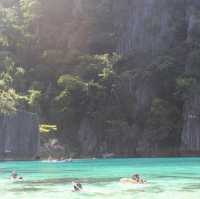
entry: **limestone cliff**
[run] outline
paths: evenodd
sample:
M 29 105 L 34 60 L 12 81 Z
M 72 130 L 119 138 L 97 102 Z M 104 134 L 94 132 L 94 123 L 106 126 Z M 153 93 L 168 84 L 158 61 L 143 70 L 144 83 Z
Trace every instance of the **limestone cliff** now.
M 125 21 L 124 30 L 120 37 L 117 50 L 119 53 L 124 55 L 129 54 L 135 51 L 146 51 L 155 54 L 174 47 L 182 43 L 186 43 L 195 48 L 195 43 L 200 32 L 200 25 L 199 12 L 200 2 L 196 0 L 170 0 L 172 1 L 164 0 L 135 0 L 126 2 L 127 6 L 128 14 Z M 191 98 L 186 100 L 183 116 L 184 118 L 181 146 L 181 150 L 186 151 L 200 151 L 200 144 L 199 107 L 200 100 L 198 92 L 192 94 Z M 185 61 L 185 68 L 186 74 L 191 73 L 193 70 L 190 61 Z M 148 91 L 145 94 L 146 97 L 141 97 L 144 99 L 149 96 Z M 119 2 L 114 1 L 116 5 Z M 187 53 L 186 57 L 190 55 Z
M 76 127 L 70 128 L 79 139 L 78 142 L 81 149 L 85 154 L 98 153 L 111 152 L 115 152 L 119 154 L 133 154 L 138 151 L 141 152 L 157 152 L 161 150 L 160 145 L 155 141 L 158 136 L 156 135 L 154 141 L 150 144 L 149 132 L 151 131 L 144 122 L 146 115 L 149 111 L 153 99 L 161 93 L 167 92 L 161 86 L 157 84 L 151 79 L 137 79 L 134 72 L 130 72 L 135 65 L 144 67 L 153 63 L 155 57 L 177 47 L 181 48 L 186 51 L 182 54 L 181 63 L 176 63 L 175 66 L 180 64 L 180 70 L 186 75 L 195 72 L 192 68 L 190 55 L 193 50 L 199 48 L 197 40 L 200 34 L 200 20 L 199 15 L 200 1 L 196 0 L 127 0 L 122 1 L 120 0 L 107 1 L 101 0 L 95 8 L 98 13 L 98 8 L 107 7 L 112 16 L 112 27 L 117 35 L 116 44 L 116 52 L 124 56 L 142 53 L 143 56 L 135 58 L 135 62 L 129 64 L 129 68 L 125 73 L 121 73 L 121 82 L 115 94 L 118 98 L 120 104 L 131 112 L 127 120 L 124 125 L 113 128 L 115 132 L 114 137 L 109 137 L 109 128 L 104 128 L 100 120 L 94 124 L 94 120 L 98 119 L 91 120 L 85 116 Z M 199 94 L 194 92 L 189 98 L 185 99 L 183 109 L 182 117 L 183 119 L 182 132 L 180 136 L 180 145 L 174 150 L 191 151 L 200 151 L 200 144 L 199 107 L 200 101 Z M 91 40 L 91 38 L 97 38 L 94 32 L 91 31 L 92 24 L 85 24 L 87 16 L 87 5 L 91 7 L 90 1 L 79 0 L 75 6 L 74 17 L 81 16 L 81 25 L 77 30 L 83 29 L 82 33 L 78 31 L 71 37 L 70 47 L 76 47 L 75 43 L 79 43 L 79 38 L 84 38 L 84 42 L 83 46 L 89 49 L 97 39 Z M 130 108 L 126 107 L 127 102 L 126 99 L 130 99 Z M 170 145 L 162 150 L 166 151 L 172 146 Z M 160 139 L 165 139 L 161 133 Z M 150 59 L 145 54 L 151 55 Z M 164 82 L 164 76 L 160 83 Z M 101 132 L 99 137 L 97 132 Z
M 0 143 L 0 159 L 29 159 L 33 158 L 37 155 L 39 147 L 39 135 L 38 128 L 39 122 L 37 117 L 35 114 L 24 112 L 16 112 L 18 113 L 8 116 L 5 115 L 0 117 L 0 138 L 1 136 Z
M 182 150 L 189 151 L 200 151 L 200 134 L 199 117 L 200 113 L 199 106 L 200 102 L 199 87 L 199 82 L 197 82 L 195 86 L 194 91 L 191 95 L 189 99 L 186 100 L 185 105 L 184 113 L 183 118 L 184 116 L 184 122 L 182 136 Z M 198 36 L 200 33 L 200 19 L 198 13 L 200 6 L 200 2 L 198 1 L 194 1 L 193 4 L 190 1 L 190 6 L 187 13 L 188 13 L 188 19 L 187 38 L 187 42 L 193 43 L 194 47 Z M 188 61 L 186 62 L 185 69 L 187 74 L 192 74 L 196 73 L 196 72 L 192 63 L 193 58 L 190 57 L 192 53 L 188 53 Z
M 200 149 L 200 111 L 199 106 L 200 108 L 200 96 L 196 95 L 189 100 L 185 103 L 184 121 L 184 125 L 182 135 L 182 150 L 187 151 L 199 151 Z

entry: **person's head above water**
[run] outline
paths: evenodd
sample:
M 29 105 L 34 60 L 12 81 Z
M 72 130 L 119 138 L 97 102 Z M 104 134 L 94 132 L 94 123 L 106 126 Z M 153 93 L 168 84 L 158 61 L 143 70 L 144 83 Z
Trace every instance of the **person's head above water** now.
M 133 180 L 139 181 L 140 177 L 139 174 L 134 174 L 132 177 Z
M 78 191 L 82 190 L 82 184 L 79 182 L 72 182 L 72 183 L 74 190 L 74 191 Z
M 11 176 L 14 178 L 16 178 L 18 175 L 16 171 L 14 171 L 16 170 L 12 171 Z
M 12 175 L 17 175 L 17 173 L 14 169 L 14 171 L 12 171 Z

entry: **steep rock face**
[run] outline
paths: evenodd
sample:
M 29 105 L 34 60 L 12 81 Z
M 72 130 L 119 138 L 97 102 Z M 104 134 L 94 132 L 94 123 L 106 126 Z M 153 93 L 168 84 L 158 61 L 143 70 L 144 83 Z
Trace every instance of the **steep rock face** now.
M 195 95 L 189 100 L 185 103 L 184 124 L 182 135 L 182 150 L 187 151 L 199 151 L 200 149 L 200 97 L 199 95 Z
M 172 0 L 170 2 L 166 0 L 156 1 L 158 0 L 136 0 L 130 1 L 127 5 L 129 8 L 128 13 L 128 17 L 126 22 L 125 31 L 122 33 L 118 47 L 118 52 L 121 54 L 126 54 L 132 51 L 137 50 L 143 50 L 151 52 L 154 54 L 159 51 L 175 46 L 180 39 L 185 39 L 180 37 L 179 33 L 184 31 L 180 25 L 186 22 L 186 1 L 182 1 Z M 175 23 L 179 22 L 180 29 L 178 30 Z M 176 39 L 178 35 L 178 40 Z
M 34 157 L 38 153 L 39 141 L 39 136 L 38 127 L 39 123 L 37 116 L 33 114 L 25 112 L 17 112 L 16 114 L 8 116 L 1 116 L 0 121 L 0 158 L 3 159 L 7 159 L 5 158 L 12 159 L 30 159 Z
M 93 122 L 86 118 L 84 118 L 81 122 L 80 127 L 78 131 L 78 136 L 80 144 L 80 150 L 83 156 L 84 154 L 85 156 L 93 154 L 97 145 L 97 137 L 96 132 L 97 130 L 93 127 L 92 123 Z
M 197 83 L 195 90 L 196 90 L 191 96 L 185 103 L 184 113 L 183 118 L 184 116 L 184 122 L 182 135 L 182 139 L 181 150 L 186 151 L 200 151 L 200 122 L 199 117 L 200 111 L 199 107 L 200 103 L 200 98 L 198 90 L 199 90 L 199 83 Z M 200 21 L 199 14 L 198 14 L 200 6 L 200 2 L 198 1 L 191 1 L 187 11 L 188 21 L 187 38 L 187 42 L 190 42 L 191 45 L 196 46 L 195 42 L 197 38 L 200 33 Z M 189 53 L 188 58 L 188 60 L 186 64 L 186 73 L 189 74 L 193 74 L 195 73 L 195 69 L 193 68 L 193 64 L 191 63 L 192 59 Z
M 120 55 L 130 55 L 134 52 L 145 52 L 152 55 L 152 57 L 182 44 L 186 44 L 192 48 L 195 48 L 197 40 L 200 34 L 200 20 L 199 15 L 200 1 L 196 0 L 126 0 L 113 0 L 112 6 L 113 24 L 117 31 L 118 39 L 118 46 L 116 50 Z M 124 78 L 125 84 L 120 88 L 119 97 L 119 103 L 123 103 L 123 99 L 120 99 L 120 95 L 127 98 L 133 99 L 134 101 L 129 108 L 132 112 L 130 124 L 124 123 L 124 125 L 113 128 L 116 133 L 113 137 L 109 137 L 109 129 L 100 128 L 89 119 L 87 117 L 83 118 L 78 126 L 64 129 L 68 132 L 73 132 L 78 138 L 79 145 L 84 155 L 95 153 L 101 153 L 112 152 L 122 154 L 132 154 L 137 151 L 142 152 L 157 152 L 161 149 L 157 145 L 153 146 L 149 143 L 147 134 L 149 129 L 145 129 L 144 125 L 141 121 L 138 126 L 138 119 L 144 118 L 140 115 L 145 115 L 146 111 L 150 110 L 152 99 L 156 96 L 158 91 L 155 85 L 150 81 L 143 81 L 134 80 L 134 74 Z M 181 151 L 200 151 L 200 140 L 199 111 L 199 107 L 200 101 L 199 94 L 193 94 L 193 97 L 187 100 L 185 104 L 183 116 L 184 120 L 181 141 Z M 76 34 L 72 35 L 69 43 L 70 47 L 74 48 L 80 39 L 85 43 L 82 45 L 88 47 L 88 39 L 93 34 L 90 30 L 92 24 L 85 24 L 87 16 L 86 12 L 86 8 L 90 1 L 79 0 L 74 11 L 74 18 L 79 19 L 77 31 L 83 28 L 83 33 L 76 31 Z M 183 71 L 190 73 L 192 69 L 190 61 L 186 61 L 182 66 Z M 151 64 L 152 60 L 148 60 L 146 56 L 143 56 L 144 64 Z M 102 138 L 97 137 L 98 131 L 106 135 Z M 183 59 L 187 59 L 190 55 L 186 53 L 186 55 Z M 101 0 L 99 4 L 104 5 L 105 1 Z M 83 35 L 85 39 L 82 39 Z
M 128 13 L 125 24 L 125 31 L 121 35 L 118 47 L 118 52 L 124 55 L 129 54 L 133 51 L 146 51 L 154 54 L 176 46 L 182 42 L 186 42 L 195 47 L 195 42 L 200 32 L 200 21 L 198 13 L 200 2 L 195 0 L 187 1 L 180 1 L 174 0 L 170 1 L 164 0 L 159 1 L 155 0 L 135 0 L 127 2 L 129 6 Z M 181 150 L 186 151 L 200 151 L 200 137 L 199 114 L 199 105 L 200 101 L 199 94 L 193 94 L 193 97 L 185 103 L 184 114 L 184 125 L 183 125 Z M 192 70 L 189 61 L 185 66 L 186 73 L 191 73 Z M 140 88 L 138 92 L 142 92 Z M 148 149 L 143 149 L 144 151 Z

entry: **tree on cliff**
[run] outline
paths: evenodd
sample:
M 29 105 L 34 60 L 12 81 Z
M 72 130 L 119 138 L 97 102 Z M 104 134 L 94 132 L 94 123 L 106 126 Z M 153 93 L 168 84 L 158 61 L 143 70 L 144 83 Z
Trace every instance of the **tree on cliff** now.
M 75 0 L 0 0 L 0 113 L 14 112 L 19 109 L 35 112 L 39 114 L 41 121 L 56 123 L 64 142 L 69 139 L 72 146 L 70 150 L 74 150 L 81 143 L 77 135 L 85 119 L 89 120 L 99 144 L 95 150 L 101 151 L 122 149 L 121 153 L 134 153 L 138 144 L 143 138 L 158 146 L 178 148 L 180 143 L 180 132 L 183 125 L 182 119 L 184 102 L 193 94 L 199 92 L 199 32 L 198 27 L 188 30 L 190 38 L 186 39 L 185 4 L 170 4 L 169 13 L 176 11 L 172 17 L 172 23 L 169 31 L 178 38 L 174 40 L 173 45 L 163 51 L 153 52 L 147 49 L 130 51 L 127 55 L 120 56 L 116 54 L 117 45 L 122 35 L 128 45 L 123 48 L 133 48 L 131 38 L 126 38 L 123 33 L 127 31 L 133 20 L 126 26 L 123 22 L 129 17 L 127 4 L 121 2 L 117 8 L 114 1 L 96 0 L 83 0 L 84 4 Z M 140 24 L 149 30 L 143 34 L 153 34 L 153 38 L 158 34 L 163 32 L 159 26 L 160 21 L 152 19 L 156 23 L 149 22 L 147 18 L 144 24 Z M 123 12 L 119 14 L 118 9 Z M 162 39 L 169 35 L 164 35 Z

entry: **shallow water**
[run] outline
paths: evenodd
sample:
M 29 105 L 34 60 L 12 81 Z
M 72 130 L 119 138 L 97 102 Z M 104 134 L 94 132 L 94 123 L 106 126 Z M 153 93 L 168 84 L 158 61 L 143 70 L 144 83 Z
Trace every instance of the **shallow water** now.
M 169 199 L 169 197 L 173 197 L 175 199 L 200 199 L 200 158 L 139 158 L 137 159 L 122 159 L 92 160 L 74 160 L 73 162 L 65 163 L 30 162 L 0 162 L 0 198 L 4 199 L 56 199 L 85 199 L 108 199 L 135 199 Z M 146 185 L 124 185 L 119 183 L 119 179 L 122 177 L 129 177 L 134 173 L 138 173 L 145 177 L 148 182 Z M 78 193 L 72 192 L 71 180 L 80 180 L 83 184 L 84 191 Z M 15 170 L 24 177 L 24 182 L 14 182 L 8 179 L 12 170 Z

